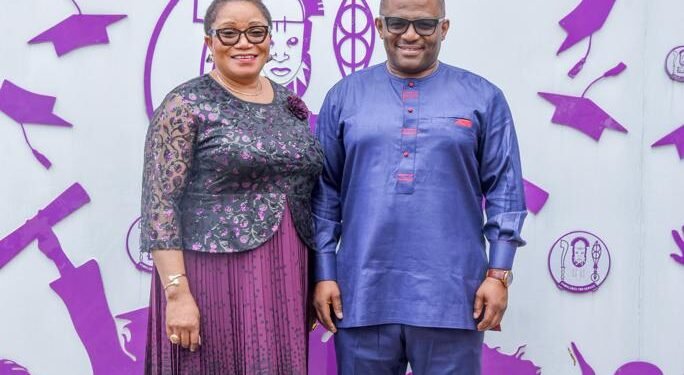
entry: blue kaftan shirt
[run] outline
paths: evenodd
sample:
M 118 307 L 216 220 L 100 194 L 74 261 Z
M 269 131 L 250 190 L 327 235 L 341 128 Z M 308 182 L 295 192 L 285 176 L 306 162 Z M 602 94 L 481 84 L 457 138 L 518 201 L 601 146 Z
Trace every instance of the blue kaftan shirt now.
M 526 244 L 519 236 L 526 213 L 518 146 L 511 115 L 503 94 L 497 87 L 473 73 L 441 63 L 431 75 L 418 79 L 404 79 L 392 75 L 383 63 L 348 76 L 333 87 L 327 95 L 318 118 L 316 133 L 326 157 L 323 174 L 313 194 L 313 210 L 316 234 L 315 281 L 336 280 L 341 290 L 344 318 L 336 323 L 341 328 L 386 324 L 403 324 L 428 327 L 476 329 L 472 315 L 475 294 L 489 268 L 511 269 L 516 247 Z M 489 261 L 485 249 L 485 236 L 490 244 Z M 487 222 L 483 216 L 483 198 L 486 202 Z

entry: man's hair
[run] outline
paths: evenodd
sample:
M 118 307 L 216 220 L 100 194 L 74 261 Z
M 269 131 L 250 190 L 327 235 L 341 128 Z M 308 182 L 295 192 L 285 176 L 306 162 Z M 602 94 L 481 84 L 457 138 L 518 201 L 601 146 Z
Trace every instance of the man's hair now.
M 445 0 L 439 0 L 439 4 L 441 9 L 441 16 L 445 16 L 446 15 L 445 11 L 446 12 Z M 389 0 L 381 0 L 380 4 L 379 13 L 382 14 L 383 14 L 383 10 Z
M 223 5 L 227 3 L 234 2 L 245 2 L 250 3 L 256 6 L 266 20 L 269 27 L 272 27 L 272 18 L 270 13 L 267 7 L 263 4 L 261 0 L 213 0 L 208 7 L 204 19 L 204 30 L 206 35 L 209 35 L 213 23 L 215 22 L 219 8 Z

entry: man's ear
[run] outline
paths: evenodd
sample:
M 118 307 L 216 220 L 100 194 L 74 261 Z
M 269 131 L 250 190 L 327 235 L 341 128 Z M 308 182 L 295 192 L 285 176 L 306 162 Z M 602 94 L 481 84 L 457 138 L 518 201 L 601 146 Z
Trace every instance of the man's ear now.
M 450 23 L 449 19 L 445 19 L 442 23 L 441 25 L 442 35 L 441 39 L 444 41 L 448 33 L 450 25 Z
M 383 34 L 383 23 L 381 18 L 380 17 L 376 17 L 378 18 L 375 18 L 375 22 L 376 30 L 378 31 L 380 39 L 384 39 Z

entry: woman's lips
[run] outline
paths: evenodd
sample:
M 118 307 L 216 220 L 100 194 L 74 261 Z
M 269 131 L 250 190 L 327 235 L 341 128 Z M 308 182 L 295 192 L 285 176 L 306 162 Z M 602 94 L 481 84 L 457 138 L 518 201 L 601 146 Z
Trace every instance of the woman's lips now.
M 257 56 L 255 55 L 233 55 L 235 56 L 231 56 L 231 58 L 237 60 L 241 62 L 253 62 L 256 60 Z

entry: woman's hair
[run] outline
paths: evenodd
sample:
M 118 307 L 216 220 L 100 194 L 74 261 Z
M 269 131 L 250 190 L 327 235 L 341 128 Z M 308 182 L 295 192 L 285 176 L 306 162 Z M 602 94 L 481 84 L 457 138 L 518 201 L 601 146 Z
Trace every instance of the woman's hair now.
M 209 35 L 212 25 L 215 21 L 219 8 L 224 5 L 231 2 L 245 2 L 250 3 L 257 7 L 263 16 L 266 20 L 269 27 L 272 27 L 272 18 L 270 13 L 266 6 L 262 2 L 261 0 L 213 0 L 208 7 L 204 19 L 204 30 L 206 35 Z

